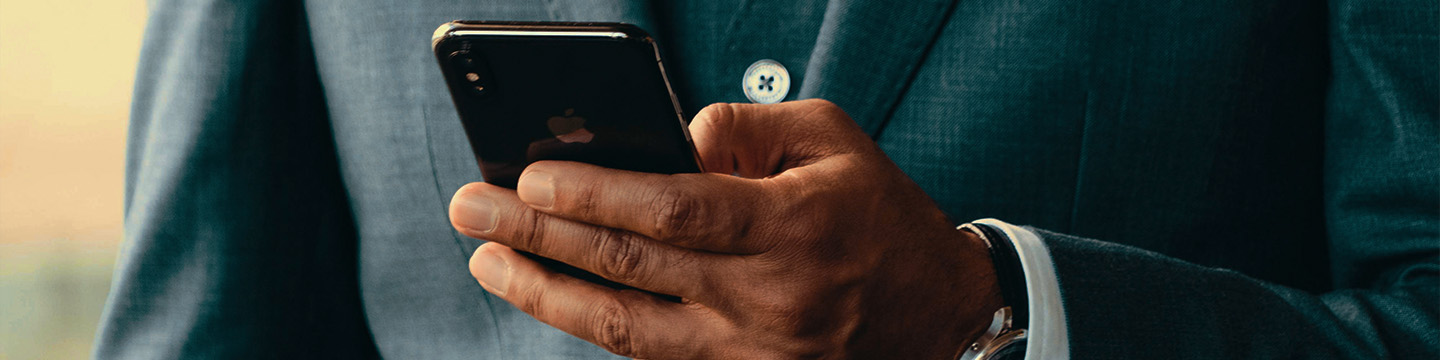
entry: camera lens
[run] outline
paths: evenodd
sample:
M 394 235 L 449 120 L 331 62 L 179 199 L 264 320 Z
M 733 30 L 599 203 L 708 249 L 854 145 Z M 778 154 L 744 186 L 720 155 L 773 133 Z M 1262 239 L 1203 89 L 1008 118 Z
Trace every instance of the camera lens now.
M 450 59 L 452 71 L 462 82 L 460 86 L 469 87 L 472 94 L 483 96 L 487 94 L 491 91 L 491 86 L 492 78 L 488 68 L 481 54 L 475 53 L 471 51 L 461 50 L 451 54 Z

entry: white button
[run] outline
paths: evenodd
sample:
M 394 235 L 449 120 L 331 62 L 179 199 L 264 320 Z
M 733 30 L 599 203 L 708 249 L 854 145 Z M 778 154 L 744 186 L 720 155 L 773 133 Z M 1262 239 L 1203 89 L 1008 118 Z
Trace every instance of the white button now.
M 750 101 L 757 103 L 770 104 L 782 101 L 786 96 L 790 87 L 790 80 L 788 72 L 785 67 L 776 61 L 768 59 L 762 59 L 750 65 L 745 74 L 742 83 L 745 94 Z

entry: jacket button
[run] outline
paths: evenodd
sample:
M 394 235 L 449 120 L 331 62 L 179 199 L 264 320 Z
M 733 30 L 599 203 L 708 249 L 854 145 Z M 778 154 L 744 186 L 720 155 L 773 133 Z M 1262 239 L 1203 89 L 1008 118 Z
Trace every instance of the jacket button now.
M 790 77 L 785 67 L 777 61 L 768 59 L 762 59 L 750 65 L 746 71 L 742 83 L 742 87 L 747 98 L 754 103 L 770 104 L 782 101 L 788 93 L 790 86 Z

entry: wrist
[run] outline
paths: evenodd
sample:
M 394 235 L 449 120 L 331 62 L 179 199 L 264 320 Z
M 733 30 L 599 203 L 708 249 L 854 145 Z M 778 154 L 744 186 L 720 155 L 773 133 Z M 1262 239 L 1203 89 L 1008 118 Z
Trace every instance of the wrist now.
M 947 226 L 918 236 L 926 239 L 927 245 L 901 248 L 899 252 L 882 257 L 890 264 L 891 273 L 870 278 L 877 282 L 869 300 L 883 304 L 889 315 L 877 326 L 867 326 L 854 336 L 878 341 L 864 345 L 855 353 L 861 358 L 953 359 L 956 349 L 967 346 L 984 333 L 994 313 L 1003 304 L 986 246 L 979 237 Z
M 974 343 L 987 329 L 995 312 L 1006 305 L 988 245 L 984 237 L 977 233 L 963 229 L 955 232 L 960 234 L 965 254 L 974 254 L 966 256 L 970 264 L 966 267 L 970 269 L 965 275 L 971 279 L 971 294 L 973 298 L 959 303 L 970 308 L 963 311 L 968 315 L 962 320 L 960 343 L 955 344 L 954 349 L 960 349 Z
M 884 320 L 858 327 L 861 331 L 850 335 L 850 339 L 867 339 L 856 343 L 852 354 L 859 358 L 953 359 L 957 349 L 964 348 L 985 333 L 995 311 L 1003 307 L 1003 300 L 986 242 L 976 234 L 958 230 L 946 221 L 936 221 L 926 225 L 912 227 L 910 232 L 889 235 L 917 239 L 917 244 L 890 248 L 888 252 L 878 257 L 882 263 L 875 267 L 886 271 L 867 278 L 873 282 L 866 286 L 865 301 L 881 306 L 868 307 L 885 312 Z
M 960 226 L 960 230 L 978 237 L 986 245 L 991 263 L 991 268 L 1002 302 L 998 311 L 993 312 L 984 332 L 958 351 L 955 358 L 967 360 L 980 359 L 1009 359 L 1025 356 L 1024 348 L 1028 337 L 1029 315 L 1029 298 L 1028 283 L 1015 243 L 998 229 L 984 224 L 971 223 Z

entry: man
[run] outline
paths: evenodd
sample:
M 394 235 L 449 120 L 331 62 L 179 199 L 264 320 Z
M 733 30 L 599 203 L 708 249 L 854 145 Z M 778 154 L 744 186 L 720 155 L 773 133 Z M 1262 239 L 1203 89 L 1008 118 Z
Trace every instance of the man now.
M 619 354 L 640 357 L 800 357 L 952 358 L 974 344 L 994 345 L 992 321 L 1022 314 L 1028 358 L 1433 358 L 1440 353 L 1440 252 L 1440 82 L 1436 67 L 1437 4 L 1418 1 L 1115 1 L 832 1 L 715 1 L 550 3 L 449 1 L 165 2 L 155 3 L 136 93 L 127 188 L 127 243 L 96 351 L 100 358 L 213 357 L 570 358 Z M 665 47 L 685 108 L 757 98 L 739 86 L 751 65 L 765 58 L 784 65 L 793 89 L 759 98 L 822 99 L 766 105 L 715 105 L 697 113 L 690 127 L 710 174 L 655 176 L 560 162 L 536 163 L 523 175 L 517 192 L 472 183 L 480 178 L 427 45 L 434 26 L 453 19 L 624 21 L 652 30 Z M 616 291 L 551 273 L 513 252 L 533 251 L 638 287 L 685 297 L 675 304 L 635 291 Z

